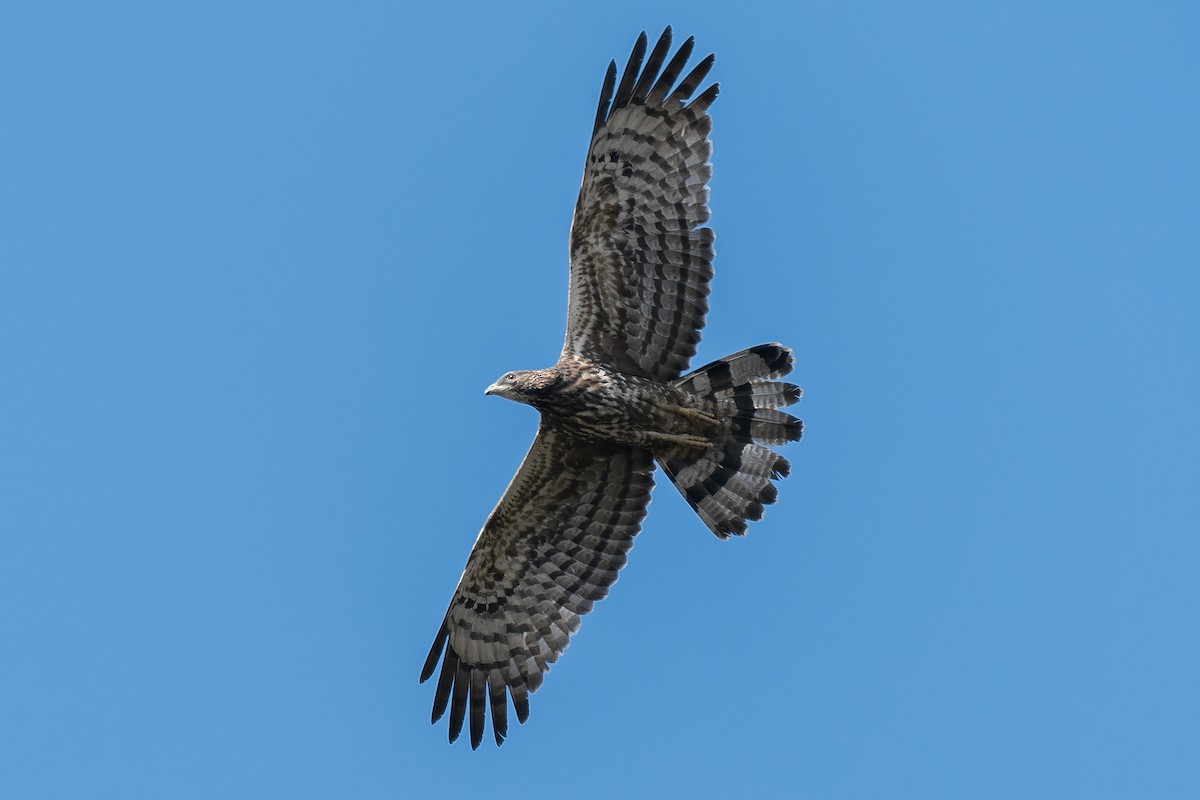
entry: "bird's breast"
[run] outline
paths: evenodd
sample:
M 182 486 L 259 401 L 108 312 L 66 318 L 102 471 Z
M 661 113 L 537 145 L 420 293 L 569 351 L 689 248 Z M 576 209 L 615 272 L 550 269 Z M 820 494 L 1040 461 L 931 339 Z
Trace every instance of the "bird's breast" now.
M 635 446 L 652 447 L 664 433 L 692 433 L 696 418 L 680 413 L 680 409 L 691 406 L 691 400 L 681 389 L 649 379 L 614 372 L 600 367 L 583 367 L 564 378 L 542 412 L 551 416 L 563 427 L 585 439 L 607 441 Z

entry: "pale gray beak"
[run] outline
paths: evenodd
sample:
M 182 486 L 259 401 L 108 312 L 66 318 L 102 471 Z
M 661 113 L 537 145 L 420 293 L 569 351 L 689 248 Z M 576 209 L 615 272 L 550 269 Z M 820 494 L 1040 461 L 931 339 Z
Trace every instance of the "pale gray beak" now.
M 498 383 L 493 383 L 484 392 L 485 396 L 494 394 L 498 393 L 502 389 Z

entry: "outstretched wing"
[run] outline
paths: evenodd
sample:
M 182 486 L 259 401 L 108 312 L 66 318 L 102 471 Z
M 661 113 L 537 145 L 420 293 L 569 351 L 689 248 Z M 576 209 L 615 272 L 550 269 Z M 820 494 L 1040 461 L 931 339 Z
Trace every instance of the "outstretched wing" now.
M 483 736 L 485 709 L 490 704 L 495 741 L 500 745 L 507 733 L 507 689 L 520 723 L 528 717 L 528 693 L 536 690 L 593 604 L 605 596 L 621 568 L 646 511 L 652 485 L 653 458 L 648 450 L 581 440 L 543 421 L 528 455 L 480 533 L 421 674 L 422 683 L 432 675 L 445 648 L 432 714 L 434 723 L 450 708 L 449 739 L 457 740 L 469 709 L 471 745 L 478 748 Z
M 705 322 L 713 256 L 713 232 L 702 226 L 709 218 L 707 185 L 711 175 L 708 107 L 718 94 L 718 84 L 712 84 L 690 103 L 686 102 L 709 72 L 715 57 L 709 54 L 671 91 L 691 53 L 694 39 L 688 38 L 663 70 L 671 44 L 671 27 L 666 28 L 642 69 L 647 43 L 645 32 L 639 37 L 614 98 L 617 65 L 610 63 L 603 87 L 572 226 L 568 320 L 564 351 L 637 375 L 662 380 L 674 379 L 686 370 Z

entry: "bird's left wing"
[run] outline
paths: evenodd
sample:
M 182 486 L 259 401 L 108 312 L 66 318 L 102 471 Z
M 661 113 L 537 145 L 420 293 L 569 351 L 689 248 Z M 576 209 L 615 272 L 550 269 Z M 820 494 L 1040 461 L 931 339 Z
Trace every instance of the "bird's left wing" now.
M 611 64 L 604 83 L 571 230 L 569 306 L 564 351 L 627 373 L 664 381 L 676 378 L 689 366 L 705 322 L 713 256 L 713 233 L 707 226 L 711 151 L 709 106 L 717 96 L 718 84 L 712 84 L 691 100 L 714 62 L 710 54 L 676 84 L 693 48 L 693 39 L 687 39 L 668 63 L 672 32 L 668 26 L 643 65 L 648 40 L 641 34 L 618 86 L 615 63 Z
M 431 677 L 444 650 L 431 721 L 436 722 L 450 707 L 449 741 L 458 738 L 469 710 L 472 748 L 482 740 L 486 707 L 490 704 L 495 741 L 500 745 L 507 733 L 507 689 L 520 723 L 528 716 L 528 693 L 537 689 L 550 665 L 555 662 L 594 603 L 605 596 L 624 563 L 649 502 L 654 464 L 650 451 L 618 445 L 583 441 L 544 421 L 523 463 L 480 533 L 421 674 L 421 682 Z

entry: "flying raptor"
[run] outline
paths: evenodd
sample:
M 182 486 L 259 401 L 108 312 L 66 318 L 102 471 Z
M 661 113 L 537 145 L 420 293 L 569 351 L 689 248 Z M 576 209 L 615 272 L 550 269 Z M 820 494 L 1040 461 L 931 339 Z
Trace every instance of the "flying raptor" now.
M 529 699 L 595 602 L 606 596 L 625 560 L 647 510 L 656 462 L 711 531 L 722 539 L 746 533 L 747 520 L 759 520 L 778 492 L 771 481 L 788 475 L 788 460 L 767 447 L 801 439 L 802 422 L 780 409 L 800 400 L 800 388 L 777 380 L 792 370 L 792 351 L 779 344 L 759 345 L 687 372 L 705 322 L 714 251 L 708 204 L 711 153 L 709 108 L 719 92 L 715 82 L 693 97 L 715 60 L 710 54 L 677 83 L 694 47 L 689 37 L 670 59 L 671 30 L 668 26 L 648 56 L 646 33 L 639 37 L 618 86 L 616 63 L 611 61 L 604 80 L 571 229 L 569 299 L 566 338 L 557 364 L 545 370 L 507 372 L 485 392 L 536 407 L 542 418 L 525 460 L 480 532 L 420 675 L 424 683 L 442 662 L 431 715 L 435 724 L 449 708 L 449 740 L 456 741 L 469 715 L 472 749 L 481 743 L 489 706 L 496 744 L 507 736 L 508 697 L 521 723 L 529 716 Z

